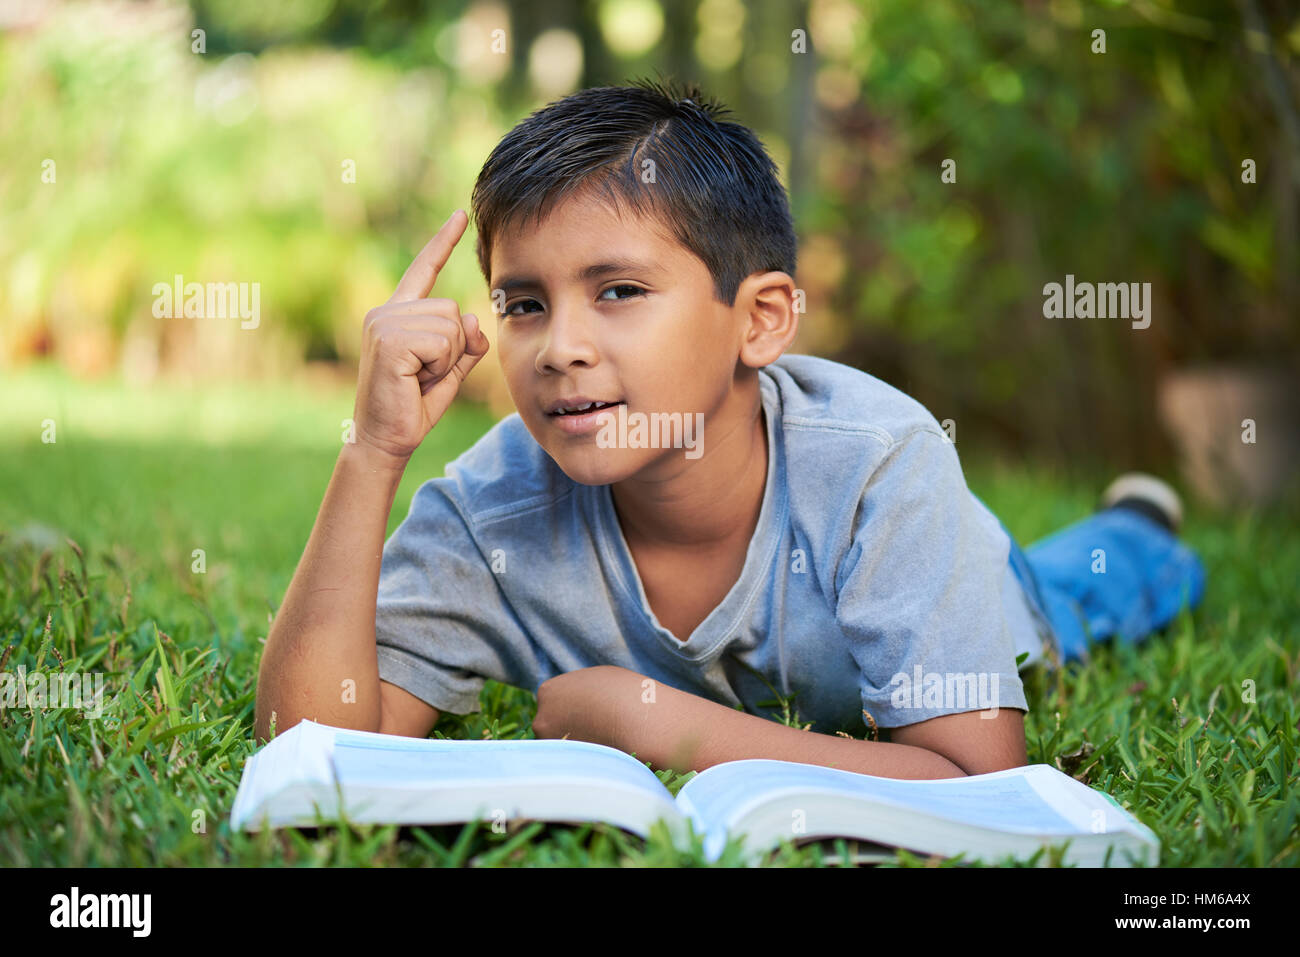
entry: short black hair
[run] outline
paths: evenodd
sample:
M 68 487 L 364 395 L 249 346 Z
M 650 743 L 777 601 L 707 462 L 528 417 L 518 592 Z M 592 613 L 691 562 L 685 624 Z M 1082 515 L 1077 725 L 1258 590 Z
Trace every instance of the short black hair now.
M 757 136 L 747 126 L 718 118 L 731 110 L 704 95 L 694 83 L 676 91 L 673 82 L 639 79 L 629 85 L 587 88 L 540 108 L 515 126 L 492 151 L 478 177 L 470 200 L 478 232 L 476 252 L 484 279 L 490 283 L 490 256 L 493 238 L 501 230 L 533 216 L 538 224 L 559 200 L 591 188 L 615 205 L 626 203 L 639 214 L 650 214 L 709 268 L 718 301 L 733 305 L 740 282 L 753 273 L 777 270 L 795 275 L 797 247 L 788 199 L 775 165 Z M 643 182 L 643 170 L 653 170 L 653 182 Z

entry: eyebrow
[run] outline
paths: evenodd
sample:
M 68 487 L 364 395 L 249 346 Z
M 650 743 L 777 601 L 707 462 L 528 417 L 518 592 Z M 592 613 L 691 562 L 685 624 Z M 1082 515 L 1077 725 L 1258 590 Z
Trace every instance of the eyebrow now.
M 587 282 L 613 275 L 631 273 L 656 273 L 656 267 L 652 264 L 629 258 L 618 258 L 581 267 L 574 272 L 572 278 L 574 282 Z M 520 290 L 541 290 L 545 285 L 540 279 L 530 276 L 506 276 L 492 287 L 507 293 Z

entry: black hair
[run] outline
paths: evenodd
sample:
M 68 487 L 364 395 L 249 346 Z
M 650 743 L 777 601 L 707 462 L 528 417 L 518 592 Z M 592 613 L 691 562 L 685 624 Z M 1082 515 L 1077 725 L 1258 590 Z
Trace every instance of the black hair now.
M 492 239 L 502 230 L 533 216 L 537 223 L 562 199 L 591 188 L 616 206 L 625 203 L 641 215 L 650 214 L 710 269 L 718 301 L 732 306 L 740 282 L 753 273 L 777 270 L 795 275 L 797 246 L 786 192 L 761 141 L 747 126 L 718 118 L 732 111 L 705 96 L 694 83 L 678 92 L 670 82 L 639 79 L 626 86 L 587 88 L 540 108 L 515 126 L 492 151 L 478 177 L 470 200 L 478 233 L 476 252 L 484 279 L 489 282 Z M 652 182 L 643 180 L 643 171 L 653 171 Z

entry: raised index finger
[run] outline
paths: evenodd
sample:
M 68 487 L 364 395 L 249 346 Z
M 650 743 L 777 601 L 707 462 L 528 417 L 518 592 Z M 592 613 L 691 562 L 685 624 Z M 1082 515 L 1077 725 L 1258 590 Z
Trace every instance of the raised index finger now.
M 463 211 L 458 208 L 417 255 L 403 275 L 390 301 L 408 301 L 428 296 L 439 273 L 445 264 L 451 252 L 463 234 L 468 222 L 468 217 L 463 215 Z

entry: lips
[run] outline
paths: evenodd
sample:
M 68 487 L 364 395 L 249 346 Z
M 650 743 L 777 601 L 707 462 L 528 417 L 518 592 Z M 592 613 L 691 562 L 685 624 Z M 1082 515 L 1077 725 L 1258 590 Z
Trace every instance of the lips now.
M 599 400 L 590 400 L 574 404 L 567 403 L 556 403 L 556 411 L 548 413 L 548 419 L 558 430 L 571 436 L 587 436 L 601 428 L 603 423 L 612 417 L 617 409 L 625 406 L 625 402 L 621 400 L 610 402 Z M 580 411 L 565 412 L 564 409 L 574 409 L 582 407 Z
M 562 415 L 566 416 L 587 414 L 593 412 L 599 411 L 606 408 L 611 408 L 621 403 L 616 401 L 612 402 L 604 402 L 599 401 L 584 403 L 571 407 L 563 407 L 556 411 L 551 413 L 553 415 Z
M 625 401 L 621 399 L 608 400 L 579 394 L 560 398 L 548 404 L 545 408 L 545 413 L 552 416 L 563 415 L 583 415 L 606 408 L 615 406 Z

